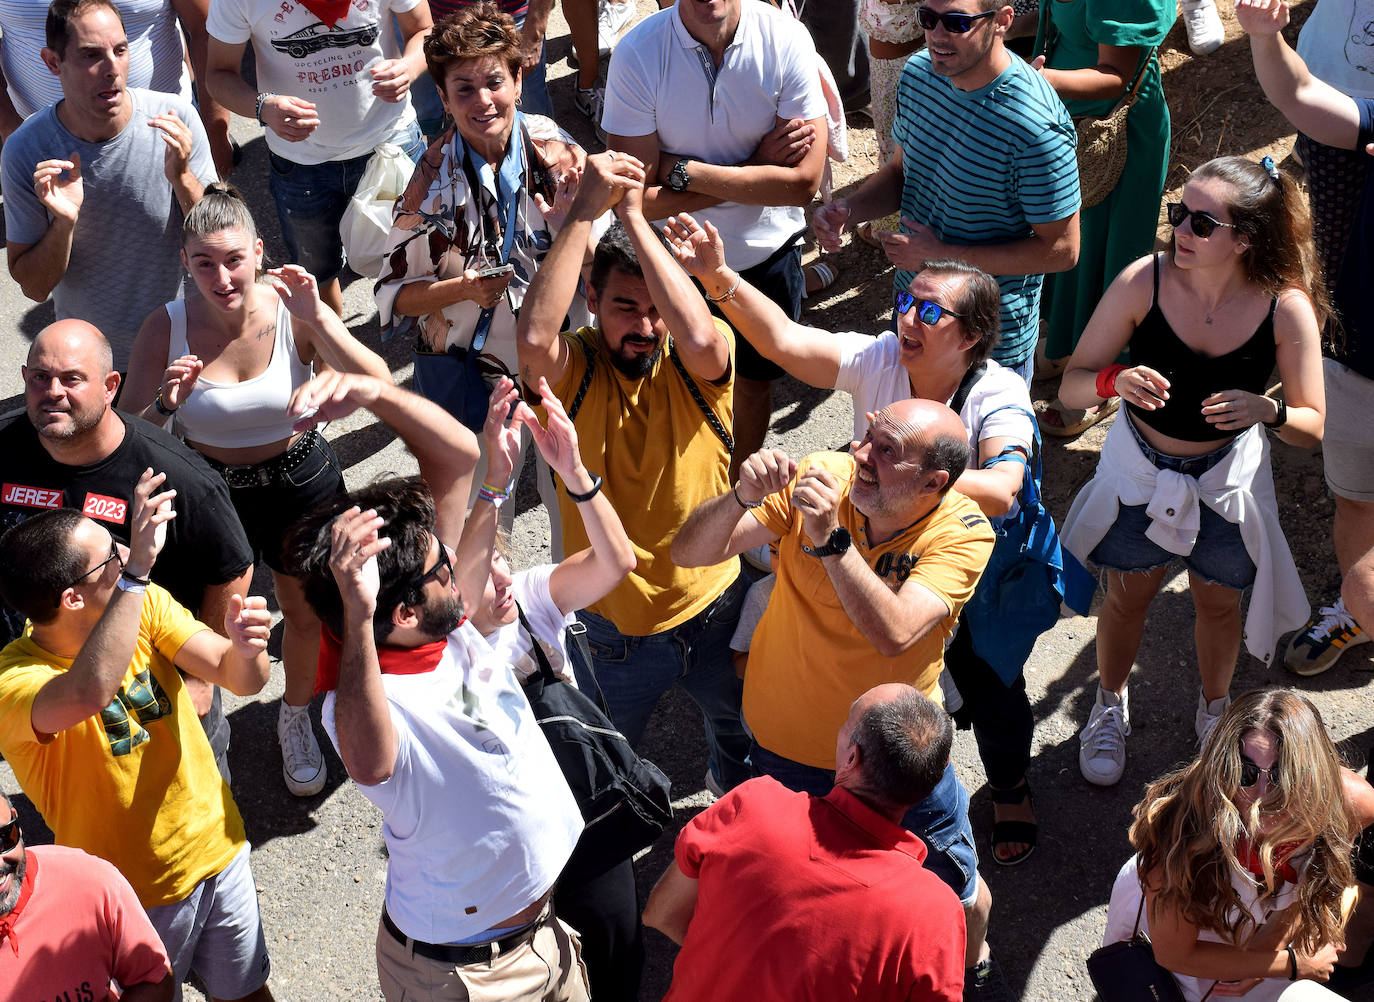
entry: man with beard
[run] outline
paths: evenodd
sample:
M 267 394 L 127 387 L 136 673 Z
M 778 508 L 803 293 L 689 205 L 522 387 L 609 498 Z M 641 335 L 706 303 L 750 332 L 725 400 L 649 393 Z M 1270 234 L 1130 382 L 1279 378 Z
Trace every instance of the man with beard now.
M 901 211 L 901 232 L 876 233 L 895 268 L 893 292 L 904 292 L 927 259 L 960 259 L 997 278 L 1001 291 L 1001 335 L 992 357 L 1000 364 L 1019 372 L 1030 384 L 1044 274 L 1072 269 L 1078 257 L 1080 200 L 1073 125 L 1057 93 L 1030 65 L 1004 48 L 1003 39 L 1013 19 L 1013 6 L 1000 0 L 931 0 L 919 9 L 927 47 L 907 61 L 898 85 L 893 135 L 897 147 L 891 159 L 852 193 L 816 210 L 812 225 L 824 250 L 838 251 L 843 230 Z
M 365 407 L 400 436 L 419 462 L 421 477 L 385 480 L 337 498 L 305 516 L 290 533 L 289 558 L 324 629 L 317 688 L 327 691 L 321 719 L 345 766 L 364 796 L 382 811 L 388 857 L 385 899 L 375 948 L 382 994 L 389 1000 L 496 998 L 518 1002 L 586 1001 L 589 992 L 574 932 L 553 915 L 550 894 L 584 827 L 579 809 L 510 665 L 499 658 L 463 613 L 448 547 L 457 544 L 478 452 L 475 437 L 437 405 L 381 379 L 329 371 L 298 389 L 291 404 L 297 414 L 316 406 L 315 420 L 335 420 Z M 594 496 L 596 486 L 585 472 L 568 488 Z
M 728 646 L 747 586 L 734 556 L 694 569 L 679 567 L 669 557 L 669 547 L 689 511 L 729 488 L 734 341 L 727 324 L 712 319 L 706 303 L 642 214 L 644 168 L 638 159 L 615 151 L 590 157 L 563 227 L 528 290 L 516 333 L 522 377 L 527 394 L 545 377 L 575 423 L 584 458 L 609 497 L 635 547 L 638 564 L 623 583 L 583 613 L 596 673 L 616 726 L 636 744 L 660 695 L 679 682 L 704 714 L 710 754 L 707 787 L 727 790 L 747 778 L 748 741 L 739 716 L 741 687 Z M 592 259 L 587 300 L 601 327 L 559 333 L 578 282 L 592 220 L 612 206 L 621 221 L 600 242 Z M 581 498 L 574 484 L 560 491 L 560 513 L 568 553 L 589 545 L 575 506 Z
M 762 450 L 744 461 L 737 486 L 696 508 L 676 536 L 670 553 L 674 562 L 688 567 L 714 564 L 755 546 L 778 542 L 773 595 L 752 639 L 742 712 L 754 741 L 749 754 L 755 775 L 770 775 L 791 789 L 823 797 L 834 785 L 834 735 L 841 731 L 852 703 L 873 686 L 903 681 L 939 703 L 944 647 L 991 554 L 995 533 L 976 503 L 951 488 L 967 466 L 970 446 L 959 416 L 942 402 L 909 397 L 868 415 L 868 431 L 852 453 L 816 453 L 797 463 L 780 450 Z M 905 814 L 902 822 L 931 848 L 925 866 L 953 888 L 964 906 L 967 935 L 965 998 L 999 998 L 1000 970 L 993 967 L 985 941 L 991 898 L 977 871 L 966 791 L 948 764 L 932 792 Z
M 156 582 L 204 622 L 219 630 L 231 595 L 246 594 L 253 576 L 252 552 L 221 477 L 212 471 L 201 457 L 168 434 L 139 419 L 120 414 L 111 406 L 121 379 L 113 369 L 111 347 L 98 329 L 82 320 L 61 320 L 40 332 L 30 348 L 23 371 L 27 413 L 0 429 L 0 532 L 42 510 L 74 507 L 106 527 L 123 544 L 130 542 L 133 491 L 141 473 L 149 467 L 164 472 L 178 496 L 178 515 L 168 526 L 167 541 L 154 573 Z M 187 678 L 187 685 L 222 773 L 228 779 L 229 726 L 221 710 L 219 692 L 199 679 Z M 0 603 L 0 644 L 23 632 L 24 617 Z
M 121 988 L 121 1002 L 170 1002 L 175 988 L 168 959 L 159 935 L 148 920 L 129 883 L 110 863 L 77 849 L 60 846 L 25 846 L 17 812 L 4 794 L 0 792 L 0 984 L 6 985 L 7 997 L 18 1002 L 51 998 L 106 998 L 111 980 Z

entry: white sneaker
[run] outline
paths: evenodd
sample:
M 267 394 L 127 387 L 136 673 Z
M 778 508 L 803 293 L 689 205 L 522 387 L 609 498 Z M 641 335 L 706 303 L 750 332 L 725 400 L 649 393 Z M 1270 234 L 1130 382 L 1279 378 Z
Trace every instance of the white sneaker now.
M 297 708 L 290 706 L 283 701 L 280 705 L 277 728 L 283 759 L 283 774 L 286 785 L 292 794 L 298 797 L 314 796 L 323 789 L 326 779 L 326 770 L 323 755 L 314 734 L 307 706 Z
M 598 45 L 600 57 L 604 58 L 611 53 L 622 31 L 633 22 L 635 15 L 635 0 L 626 0 L 618 3 L 611 0 L 598 0 Z
M 605 93 L 604 87 L 597 86 L 589 89 L 575 88 L 574 97 L 574 107 L 593 124 L 598 138 L 604 145 L 607 141 L 607 135 L 601 124 Z
M 1198 699 L 1198 705 L 1195 716 L 1195 731 L 1199 745 L 1203 744 L 1210 733 L 1231 703 L 1231 698 L 1229 694 L 1218 699 L 1208 702 L 1200 691 Z
M 1104 690 L 1099 685 L 1095 703 L 1088 724 L 1080 734 L 1079 768 L 1085 779 L 1096 785 L 1109 786 L 1116 784 L 1123 775 L 1126 761 L 1125 739 L 1130 732 L 1126 691 L 1120 695 Z
M 1215 0 L 1180 0 L 1179 6 L 1182 17 L 1185 23 L 1190 50 L 1197 55 L 1206 55 L 1218 49 L 1224 40 L 1224 29 L 1215 5 Z

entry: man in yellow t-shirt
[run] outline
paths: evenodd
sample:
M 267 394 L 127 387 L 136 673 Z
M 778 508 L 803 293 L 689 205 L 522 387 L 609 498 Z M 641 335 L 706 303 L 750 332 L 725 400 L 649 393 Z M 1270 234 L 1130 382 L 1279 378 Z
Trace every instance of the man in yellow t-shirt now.
M 912 397 L 868 415 L 869 431 L 852 455 L 820 452 L 797 463 L 780 450 L 762 450 L 744 461 L 737 487 L 695 509 L 673 543 L 672 558 L 686 567 L 712 563 L 764 543 L 777 542 L 776 585 L 752 641 L 743 704 L 744 718 L 755 740 L 750 752 L 755 774 L 770 775 L 792 789 L 821 796 L 831 787 L 835 739 L 854 700 L 877 684 L 903 681 L 939 702 L 943 647 L 993 551 L 994 530 L 975 503 L 950 488 L 968 464 L 969 444 L 959 416 L 942 403 Z M 956 891 L 965 909 L 969 969 L 986 959 L 985 933 L 991 900 L 977 873 L 966 792 L 949 764 L 933 793 L 907 813 L 902 823 L 928 843 L 927 866 Z
M 231 596 L 222 637 L 197 620 L 147 577 L 165 540 L 174 491 L 158 492 L 166 476 L 148 469 L 135 487 L 130 546 L 122 547 L 101 524 L 72 509 L 52 509 L 32 516 L 0 537 L 0 594 L 31 621 L 31 631 L 0 650 L 0 750 L 61 844 L 83 849 L 114 864 L 131 884 L 168 950 L 178 986 L 194 968 L 216 999 L 271 1000 L 266 983 L 269 967 L 242 822 L 177 669 L 246 696 L 258 692 L 270 676 L 266 645 L 271 623 L 264 599 Z
M 636 550 L 637 566 L 620 586 L 579 616 L 586 625 L 596 675 L 616 725 L 636 744 L 660 695 L 679 682 L 703 710 L 710 748 L 708 783 L 723 791 L 747 779 L 748 739 L 739 717 L 741 690 L 728 644 L 747 588 L 734 555 L 703 566 L 683 568 L 669 558 L 669 547 L 688 514 L 699 504 L 727 489 L 731 442 L 734 340 L 727 324 L 713 320 L 703 299 L 642 213 L 644 171 L 635 158 L 614 152 L 590 157 L 566 220 L 526 294 L 517 326 L 521 376 L 528 393 L 544 378 L 573 417 L 587 469 L 600 479 Z M 587 304 L 599 316 L 600 328 L 559 334 L 578 281 L 593 219 L 612 207 L 621 221 L 598 244 L 591 266 Z M 560 486 L 560 513 L 568 553 L 589 545 L 572 497 Z

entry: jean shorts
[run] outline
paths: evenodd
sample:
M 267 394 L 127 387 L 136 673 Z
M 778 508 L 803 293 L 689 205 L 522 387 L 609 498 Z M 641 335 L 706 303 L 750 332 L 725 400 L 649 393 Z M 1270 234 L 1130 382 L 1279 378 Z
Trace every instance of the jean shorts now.
M 903 827 L 920 837 L 927 847 L 928 853 L 924 866 L 954 890 L 964 908 L 970 907 L 978 895 L 977 857 L 969 815 L 969 797 L 951 764 L 947 764 L 942 778 L 930 795 L 910 810 L 902 819 Z M 834 787 L 834 772 L 792 761 L 764 749 L 754 742 L 750 754 L 752 771 L 755 776 L 770 776 L 790 789 L 820 797 L 826 795 Z
M 277 208 L 282 235 L 292 261 L 311 273 L 321 285 L 337 278 L 344 266 L 346 258 L 339 227 L 344 213 L 365 172 L 371 153 L 359 157 L 310 165 L 299 164 L 269 151 L 270 173 L 269 186 Z M 407 128 L 385 140 L 400 146 L 414 163 L 427 148 L 417 124 L 412 122 Z
M 1238 524 L 1229 522 L 1205 504 L 1199 503 L 1200 522 L 1198 536 L 1190 554 L 1181 558 L 1188 569 L 1207 582 L 1243 591 L 1255 581 L 1256 567 L 1247 550 Z M 1115 522 L 1089 556 L 1090 562 L 1100 568 L 1126 573 L 1148 572 L 1167 565 L 1178 556 L 1147 538 L 1146 534 L 1151 522 L 1146 505 L 1121 505 Z M 1234 441 L 1198 457 L 1179 457 L 1161 453 L 1145 443 L 1132 422 L 1129 427 L 1144 455 L 1157 467 L 1196 477 L 1217 465 L 1232 449 Z

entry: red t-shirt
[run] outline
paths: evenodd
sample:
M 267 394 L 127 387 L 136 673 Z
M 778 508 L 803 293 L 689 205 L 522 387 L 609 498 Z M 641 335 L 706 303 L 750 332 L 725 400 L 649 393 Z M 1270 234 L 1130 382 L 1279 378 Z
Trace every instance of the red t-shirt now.
M 751 1002 L 856 999 L 872 1002 L 944 1000 L 959 1002 L 963 995 L 965 932 L 962 907 L 951 889 L 922 866 L 927 851 L 921 840 L 838 787 L 823 798 L 794 793 L 767 776 L 743 784 L 687 824 L 676 841 L 677 865 L 686 876 L 698 880 L 696 905 L 665 1002 Z
M 78 849 L 52 845 L 26 849 L 25 900 L 8 933 L 0 944 L 0 985 L 8 1002 L 35 1002 L 55 998 L 111 1000 L 110 980 L 123 987 L 162 980 L 171 970 L 163 944 L 127 881 L 111 864 Z

